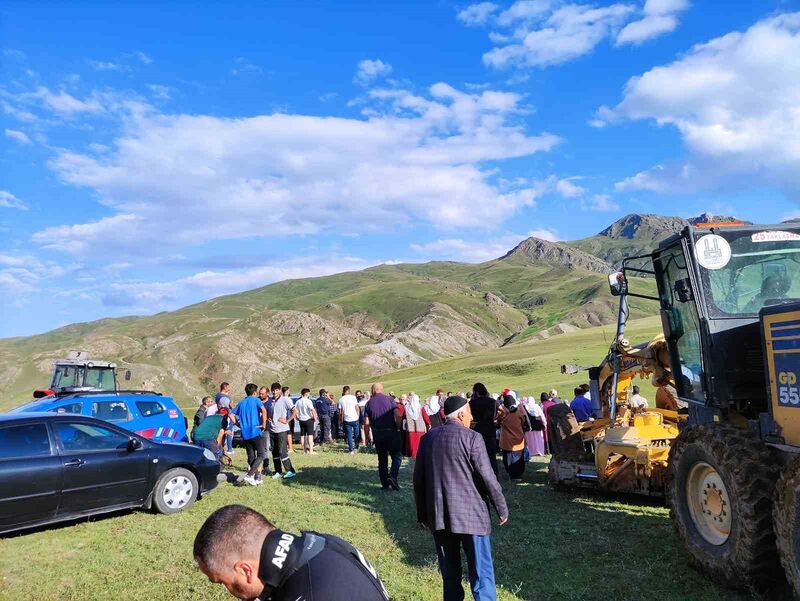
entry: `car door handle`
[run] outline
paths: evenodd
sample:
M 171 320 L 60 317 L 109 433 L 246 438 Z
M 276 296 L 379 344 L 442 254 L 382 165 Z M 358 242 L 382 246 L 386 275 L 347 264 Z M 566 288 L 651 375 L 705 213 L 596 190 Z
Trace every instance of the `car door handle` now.
M 85 461 L 79 458 L 64 463 L 65 468 L 66 467 L 79 467 L 85 464 Z

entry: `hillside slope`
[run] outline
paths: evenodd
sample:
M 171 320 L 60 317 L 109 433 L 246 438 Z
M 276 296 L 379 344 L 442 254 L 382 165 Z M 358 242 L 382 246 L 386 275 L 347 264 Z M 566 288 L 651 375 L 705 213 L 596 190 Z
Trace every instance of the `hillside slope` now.
M 269 382 L 276 379 L 310 387 L 352 381 L 440 359 L 524 342 L 555 332 L 613 322 L 617 307 L 607 291 L 604 262 L 566 245 L 529 239 L 500 259 L 476 265 L 451 262 L 383 266 L 324 277 L 286 281 L 148 317 L 131 317 L 71 325 L 42 335 L 0 341 L 0 411 L 28 398 L 32 390 L 48 383 L 53 361 L 73 349 L 87 350 L 92 356 L 116 361 L 133 371 L 132 386 L 160 390 L 186 400 L 211 392 L 218 381 L 229 380 L 238 391 L 246 381 Z M 634 315 L 653 314 L 656 308 L 646 301 L 633 304 Z M 651 281 L 641 286 L 653 288 Z

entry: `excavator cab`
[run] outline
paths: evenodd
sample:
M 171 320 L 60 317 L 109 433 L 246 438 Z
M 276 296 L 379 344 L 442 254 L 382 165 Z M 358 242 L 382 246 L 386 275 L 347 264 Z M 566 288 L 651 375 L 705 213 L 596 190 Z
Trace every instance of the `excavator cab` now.
M 663 329 L 670 353 L 672 371 L 679 397 L 690 403 L 690 423 L 709 423 L 722 419 L 745 420 L 764 437 L 769 437 L 770 404 L 766 373 L 761 313 L 763 309 L 780 312 L 781 308 L 800 301 L 800 224 L 785 224 L 776 226 L 740 226 L 703 228 L 687 227 L 679 234 L 664 241 L 651 256 L 654 274 L 657 280 Z

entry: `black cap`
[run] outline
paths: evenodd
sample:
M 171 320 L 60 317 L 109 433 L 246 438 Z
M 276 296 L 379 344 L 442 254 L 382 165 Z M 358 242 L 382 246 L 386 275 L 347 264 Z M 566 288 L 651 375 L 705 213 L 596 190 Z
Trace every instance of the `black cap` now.
M 468 403 L 467 399 L 463 397 L 459 396 L 451 396 L 446 399 L 444 403 L 444 409 L 445 415 L 451 415 L 452 413 L 456 412 Z

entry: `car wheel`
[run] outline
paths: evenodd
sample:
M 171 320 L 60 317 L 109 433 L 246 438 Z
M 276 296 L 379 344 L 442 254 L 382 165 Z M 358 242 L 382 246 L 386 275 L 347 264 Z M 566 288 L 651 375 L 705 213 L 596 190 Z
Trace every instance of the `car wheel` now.
M 184 510 L 192 504 L 197 497 L 199 487 L 195 475 L 185 468 L 173 468 L 164 473 L 159 479 L 153 491 L 153 504 L 159 513 L 166 514 L 172 514 Z

